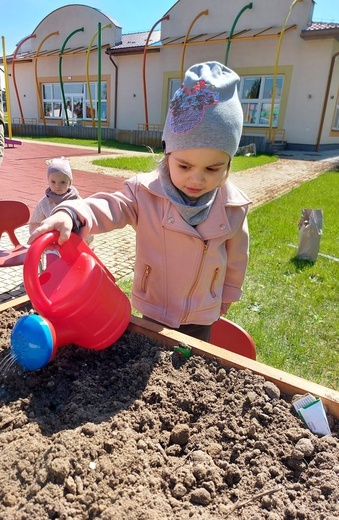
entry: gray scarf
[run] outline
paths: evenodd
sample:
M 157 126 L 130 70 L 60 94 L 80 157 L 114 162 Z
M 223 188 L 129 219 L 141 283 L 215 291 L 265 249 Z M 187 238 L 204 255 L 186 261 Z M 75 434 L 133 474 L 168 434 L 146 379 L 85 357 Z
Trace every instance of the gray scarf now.
M 66 200 L 71 200 L 80 198 L 79 192 L 78 191 L 74 186 L 70 186 L 65 194 L 61 195 L 56 194 L 49 188 L 48 187 L 45 191 L 46 198 L 47 197 L 57 205 Z
M 208 216 L 217 193 L 217 188 L 211 191 L 206 193 L 197 199 L 195 200 L 191 200 L 182 192 L 173 185 L 168 170 L 164 168 L 159 168 L 159 177 L 164 192 L 168 199 L 175 205 L 183 219 L 192 226 L 196 226 L 205 220 Z

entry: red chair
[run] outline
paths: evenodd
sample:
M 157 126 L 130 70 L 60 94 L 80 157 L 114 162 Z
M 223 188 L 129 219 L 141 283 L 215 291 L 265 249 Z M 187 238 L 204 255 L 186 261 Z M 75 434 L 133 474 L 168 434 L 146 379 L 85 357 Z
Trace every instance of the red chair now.
M 15 230 L 27 224 L 30 217 L 30 210 L 26 204 L 18 201 L 0 200 L 0 242 L 2 237 L 3 233 L 7 233 L 10 240 L 14 247 L 9 249 L 2 249 L 0 244 L 0 268 L 5 267 L 10 267 L 23 265 L 26 255 L 29 246 L 25 246 L 20 243 L 15 233 Z
M 249 334 L 241 327 L 227 319 L 221 317 L 219 320 L 213 323 L 211 332 L 210 343 L 212 344 L 254 360 L 256 359 L 256 348 L 253 340 Z

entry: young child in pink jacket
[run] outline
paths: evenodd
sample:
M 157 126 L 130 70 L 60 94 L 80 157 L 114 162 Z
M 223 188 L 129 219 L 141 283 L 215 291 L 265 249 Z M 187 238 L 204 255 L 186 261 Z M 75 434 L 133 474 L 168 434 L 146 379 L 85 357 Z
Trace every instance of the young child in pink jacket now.
M 226 314 L 231 303 L 240 299 L 247 265 L 249 240 L 247 222 L 247 212 L 251 201 L 228 178 L 231 161 L 238 147 L 242 131 L 243 115 L 237 91 L 239 78 L 236 73 L 218 62 L 207 62 L 194 65 L 187 70 L 182 86 L 175 94 L 171 102 L 163 132 L 164 157 L 155 172 L 140 174 L 126 181 L 122 190 L 114 193 L 98 193 L 86 199 L 61 203 L 31 236 L 30 242 L 43 233 L 55 229 L 60 232 L 59 244 L 68 239 L 72 230 L 84 236 L 90 233 L 100 233 L 130 225 L 136 230 L 136 258 L 131 303 L 145 317 L 195 337 L 209 341 L 211 326 L 222 314 Z
M 80 199 L 79 191 L 73 185 L 73 176 L 69 161 L 64 157 L 54 159 L 49 162 L 47 170 L 47 178 L 48 186 L 45 191 L 45 195 L 39 201 L 35 207 L 29 222 L 29 233 L 32 234 L 41 224 L 47 217 L 49 217 L 56 206 L 68 200 Z M 49 250 L 45 252 L 47 265 L 54 260 L 58 254 L 57 251 Z M 93 243 L 93 235 L 88 235 L 85 240 L 89 245 Z
M 29 224 L 29 230 L 30 234 L 38 228 L 43 220 L 45 220 L 52 212 L 57 205 L 68 200 L 80 198 L 78 190 L 72 185 L 73 177 L 69 161 L 64 157 L 59 157 L 48 162 L 47 173 L 47 181 L 48 187 L 46 188 L 44 196 L 38 202 L 33 211 Z

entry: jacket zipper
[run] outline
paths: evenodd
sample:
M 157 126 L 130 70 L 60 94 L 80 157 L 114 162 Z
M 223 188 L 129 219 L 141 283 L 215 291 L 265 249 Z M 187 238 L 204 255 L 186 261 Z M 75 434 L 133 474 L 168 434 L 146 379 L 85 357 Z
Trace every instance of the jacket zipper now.
M 210 289 L 211 294 L 214 299 L 216 297 L 215 288 L 215 284 L 219 276 L 219 268 L 216 268 L 215 271 L 212 281 Z
M 142 284 L 141 286 L 142 292 L 146 293 L 147 286 L 148 280 L 151 270 L 151 266 L 147 265 L 146 265 L 145 271 L 142 280 Z
M 200 274 L 202 270 L 203 261 L 208 249 L 208 245 L 205 241 L 202 254 L 199 267 L 198 270 L 197 275 L 188 295 L 187 300 L 186 308 L 184 313 L 182 322 L 185 324 L 189 313 L 189 301 L 192 294 L 197 285 Z

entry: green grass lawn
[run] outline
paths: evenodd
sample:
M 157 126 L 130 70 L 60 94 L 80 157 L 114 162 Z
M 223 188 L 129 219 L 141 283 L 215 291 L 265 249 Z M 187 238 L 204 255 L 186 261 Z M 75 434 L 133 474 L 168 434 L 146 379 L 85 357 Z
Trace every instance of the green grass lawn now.
M 338 220 L 336 206 L 339 182 L 339 172 L 328 172 L 280 197 L 253 210 L 249 214 L 250 244 L 250 258 L 242 300 L 232 305 L 227 317 L 240 325 L 251 334 L 256 345 L 258 361 L 334 389 L 339 390 L 339 343 L 338 338 L 339 324 L 338 299 L 339 262 L 320 255 L 327 255 L 339 259 Z M 296 258 L 299 235 L 298 222 L 303 208 L 323 209 L 324 225 L 320 245 L 320 253 L 316 262 L 303 261 Z M 130 296 L 131 281 L 121 282 L 121 288 Z
M 114 168 L 133 171 L 138 172 L 150 172 L 156 169 L 158 163 L 162 156 L 162 154 L 151 154 L 153 155 L 141 156 L 135 156 L 110 158 L 96 159 L 92 161 L 93 164 L 101 166 Z
M 122 157 L 112 158 L 94 159 L 93 164 L 102 166 L 135 171 L 138 172 L 149 172 L 155 169 L 163 154 L 153 154 L 153 155 L 134 157 Z M 277 161 L 279 159 L 275 156 L 261 155 L 247 157 L 237 156 L 232 160 L 231 171 L 234 172 L 256 167 L 265 164 Z
M 338 338 L 339 326 L 338 299 L 339 261 L 331 260 L 328 256 L 339 259 L 337 201 L 339 172 L 329 172 L 252 211 L 249 215 L 250 243 L 250 260 L 242 300 L 231 307 L 228 318 L 238 323 L 250 333 L 256 344 L 259 361 L 335 389 L 339 390 L 339 345 Z M 289 245 L 298 246 L 299 240 L 299 230 L 297 224 L 303 208 L 323 209 L 323 233 L 320 243 L 320 254 L 315 262 L 304 261 L 296 258 L 297 249 Z
M 338 299 L 339 262 L 328 257 L 339 259 L 338 221 L 337 212 L 338 172 L 327 172 L 280 197 L 249 212 L 250 246 L 250 258 L 242 300 L 231 306 L 228 317 L 248 331 L 255 341 L 259 361 L 334 389 L 339 390 Z M 298 222 L 303 208 L 323 209 L 324 219 L 323 235 L 320 244 L 320 254 L 316 262 L 303 261 L 296 258 L 299 237 Z M 162 154 L 154 154 L 141 157 L 127 157 L 111 159 L 110 167 L 139 171 L 151 171 Z M 262 165 L 277 160 L 275 156 L 259 155 L 254 157 L 235 157 L 230 168 L 233 172 Z M 44 138 L 45 141 L 80 145 L 97 146 L 97 141 L 60 138 Z M 103 141 L 102 146 L 119 149 L 148 152 L 146 148 L 109 141 Z M 120 284 L 125 293 L 130 295 L 131 280 Z M 96 164 L 102 164 L 98 158 Z
M 272 163 L 278 161 L 278 157 L 273 155 L 268 155 L 260 155 L 245 157 L 247 156 L 235 156 L 232 161 L 231 166 L 231 172 L 236 172 L 245 170 L 251 168 L 257 167 L 266 164 Z
M 98 141 L 93 139 L 81 139 L 61 137 L 34 136 L 29 136 L 29 140 L 48 142 L 60 144 L 64 144 L 76 146 L 86 146 L 91 147 L 98 148 Z M 102 147 L 110 149 L 122 150 L 133 151 L 148 153 L 149 149 L 144 146 L 133 145 L 112 140 L 108 140 L 102 139 L 101 144 Z M 22 136 L 23 138 L 27 138 L 26 136 Z
M 159 150 L 154 150 L 154 155 L 149 155 L 150 149 L 145 146 L 132 145 L 111 140 L 101 140 L 102 147 L 112 149 L 139 152 L 148 154 L 144 156 L 128 156 L 122 157 L 97 159 L 93 160 L 93 164 L 101 166 L 127 170 L 138 172 L 149 172 L 156 168 L 157 162 L 161 159 L 162 155 Z M 234 172 L 263 165 L 268 163 L 275 162 L 279 159 L 275 156 L 265 155 L 260 155 L 247 157 L 243 156 L 237 156 L 232 160 L 231 171 Z M 73 139 L 61 137 L 50 137 L 34 136 L 29 139 L 62 144 L 67 144 L 77 146 L 87 146 L 97 148 L 97 141 L 89 139 Z

